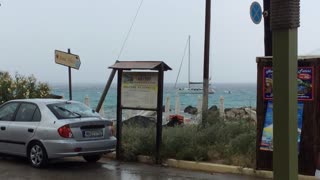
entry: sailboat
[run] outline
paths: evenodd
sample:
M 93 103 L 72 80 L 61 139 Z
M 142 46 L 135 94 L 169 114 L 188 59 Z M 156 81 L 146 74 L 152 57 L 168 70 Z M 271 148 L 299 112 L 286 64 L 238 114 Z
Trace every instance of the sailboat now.
M 181 94 L 203 94 L 203 88 L 201 87 L 191 87 L 191 84 L 203 84 L 203 82 L 189 82 L 189 86 L 188 87 L 180 88 L 178 89 L 178 93 Z M 213 88 L 209 87 L 208 92 L 210 94 L 214 94 L 215 92 L 215 90 Z
M 192 85 L 201 85 L 204 83 L 202 82 L 192 82 L 190 76 L 190 58 L 191 36 L 189 35 L 187 43 L 188 47 L 188 87 L 180 88 L 177 89 L 179 94 L 203 94 L 203 88 L 200 86 L 193 86 L 192 88 Z M 178 75 L 176 80 L 175 87 L 176 87 L 178 79 L 183 62 L 183 59 L 185 58 L 182 58 L 180 66 Z M 209 86 L 208 93 L 210 94 L 214 94 L 215 92 L 213 88 L 211 86 L 210 88 L 210 83 Z M 185 56 L 185 51 L 184 54 Z

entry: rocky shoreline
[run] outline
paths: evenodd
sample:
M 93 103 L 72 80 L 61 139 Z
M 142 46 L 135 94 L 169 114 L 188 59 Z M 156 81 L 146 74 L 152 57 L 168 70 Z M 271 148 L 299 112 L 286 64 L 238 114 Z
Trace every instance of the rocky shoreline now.
M 218 107 L 214 105 L 215 106 L 211 106 L 208 111 L 211 112 L 215 113 L 219 113 L 219 117 L 223 117 L 228 120 L 232 120 L 247 119 L 252 120 L 256 122 L 257 118 L 256 117 L 256 109 L 251 107 L 247 107 L 231 108 L 226 108 L 222 111 L 220 111 Z M 187 106 L 184 110 L 184 112 L 192 115 L 196 115 L 199 112 L 197 108 L 192 106 Z M 223 112 L 222 114 L 220 113 Z
M 251 107 L 228 108 L 225 108 L 222 112 L 216 105 L 212 106 L 208 109 L 208 113 L 215 114 L 216 114 L 220 117 L 225 119 L 224 120 L 230 121 L 243 120 L 247 120 L 253 123 L 256 123 L 256 109 Z M 154 126 L 154 125 L 156 121 L 156 115 L 154 112 L 148 111 L 143 111 L 123 121 L 124 124 L 129 125 L 134 125 L 144 127 L 149 127 Z M 191 106 L 187 106 L 184 110 L 183 112 L 192 116 L 193 118 L 190 119 L 185 117 L 182 114 L 181 117 L 184 117 L 184 124 L 188 124 L 193 121 L 193 123 L 196 123 L 201 117 L 201 112 L 195 107 Z M 178 114 L 172 114 L 171 112 L 171 117 L 172 117 Z M 168 123 L 171 120 L 167 119 Z

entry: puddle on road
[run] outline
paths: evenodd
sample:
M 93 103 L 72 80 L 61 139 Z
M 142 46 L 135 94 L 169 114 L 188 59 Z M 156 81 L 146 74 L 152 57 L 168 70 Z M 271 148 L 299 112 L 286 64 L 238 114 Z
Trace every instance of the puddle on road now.
M 121 180 L 138 180 L 145 179 L 140 176 L 140 175 L 129 173 L 131 172 L 125 171 L 121 171 L 120 177 L 121 175 Z
M 107 164 L 103 164 L 102 167 L 108 170 L 114 171 L 117 170 L 116 166 L 114 165 Z
M 187 180 L 200 179 L 204 180 L 213 179 L 212 175 L 208 174 L 203 174 L 195 172 L 183 171 L 175 169 L 159 168 L 160 167 L 148 166 L 134 165 L 130 164 L 114 163 L 105 163 L 107 164 L 102 164 L 101 167 L 110 173 L 114 174 L 118 179 L 125 180 L 152 180 L 156 179 L 163 180 Z M 229 180 L 229 177 L 225 179 Z M 222 178 L 217 178 L 220 179 Z
M 116 165 L 107 164 L 103 164 L 102 167 L 103 168 L 104 168 L 111 171 L 118 171 L 120 176 L 120 179 L 123 180 L 139 180 L 143 178 L 141 176 L 126 170 L 123 170 Z

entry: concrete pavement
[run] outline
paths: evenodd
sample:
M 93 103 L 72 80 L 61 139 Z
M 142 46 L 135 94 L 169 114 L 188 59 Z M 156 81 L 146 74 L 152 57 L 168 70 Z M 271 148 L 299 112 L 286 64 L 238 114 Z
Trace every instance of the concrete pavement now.
M 85 162 L 82 158 L 66 158 L 62 160 L 57 160 L 50 163 L 46 169 L 36 169 L 31 167 L 26 159 L 14 157 L 8 157 L 1 155 L 0 158 L 0 180 L 4 179 L 13 180 L 65 180 L 75 179 L 78 180 L 98 180 L 102 179 L 107 180 L 183 180 L 187 179 L 216 180 L 262 180 L 261 178 L 257 178 L 244 176 L 234 175 L 206 173 L 184 170 L 173 168 L 169 168 L 161 166 L 151 165 L 136 163 L 125 163 L 103 159 L 97 163 L 90 164 Z

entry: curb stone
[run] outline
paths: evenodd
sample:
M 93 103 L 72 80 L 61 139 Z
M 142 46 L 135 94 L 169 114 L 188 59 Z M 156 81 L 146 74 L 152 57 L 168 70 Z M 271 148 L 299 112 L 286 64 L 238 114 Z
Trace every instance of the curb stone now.
M 185 169 L 189 170 L 202 171 L 212 173 L 218 173 L 227 174 L 225 173 L 252 176 L 271 179 L 273 178 L 273 172 L 271 171 L 257 170 L 249 168 L 245 168 L 238 166 L 226 165 L 210 163 L 203 162 L 187 161 L 183 160 L 167 159 L 161 164 L 166 167 L 171 167 Z M 138 155 L 137 158 L 139 163 L 153 164 L 154 162 L 153 158 L 149 156 Z M 317 178 L 313 176 L 309 176 L 299 175 L 299 180 L 316 180 Z M 113 153 L 109 153 L 103 156 L 110 159 L 115 159 L 116 155 L 114 151 Z

